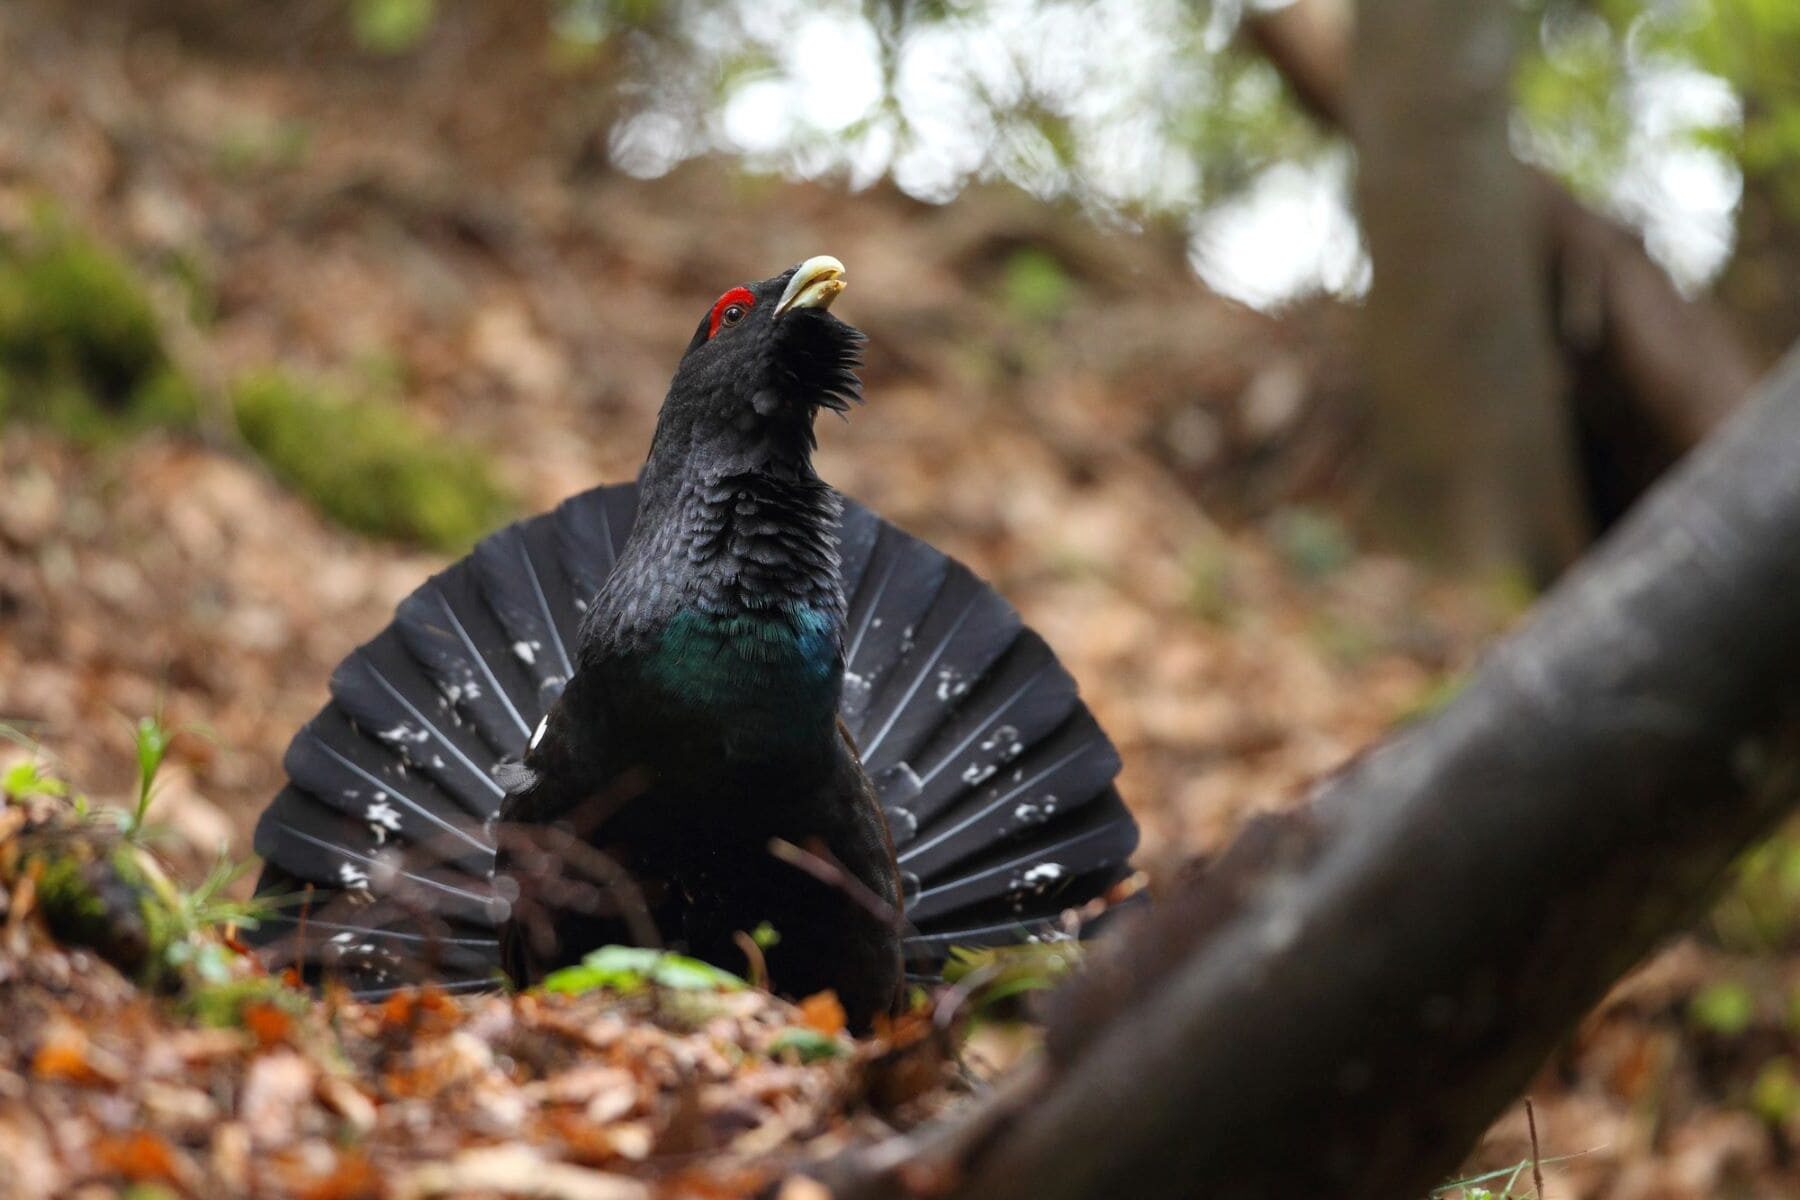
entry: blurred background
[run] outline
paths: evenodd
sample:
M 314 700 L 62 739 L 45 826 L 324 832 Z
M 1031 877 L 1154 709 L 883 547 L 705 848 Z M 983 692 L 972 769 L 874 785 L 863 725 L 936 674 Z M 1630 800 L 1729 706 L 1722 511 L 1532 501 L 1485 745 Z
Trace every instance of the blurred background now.
M 1783 0 L 1510 0 L 1443 17 L 1425 0 L 1371 0 L 1354 33 L 1346 0 L 1265 9 L 1232 0 L 512 0 L 10 0 L 0 7 L 0 720 L 98 797 L 133 787 L 133 723 L 153 712 L 181 730 L 158 804 L 195 861 L 244 854 L 288 736 L 323 703 L 329 669 L 416 584 L 495 525 L 637 468 L 679 351 L 716 295 L 820 252 L 844 259 L 852 284 L 836 311 L 870 334 L 865 408 L 821 425 L 821 474 L 992 578 L 1062 654 L 1120 749 L 1152 876 L 1221 847 L 1251 813 L 1286 806 L 1360 747 L 1450 697 L 1483 648 L 1800 334 L 1800 7 Z M 1753 854 L 1705 922 L 1619 988 L 1534 1085 L 1552 1193 L 1572 1198 L 1779 1196 L 1800 1190 L 1800 840 L 1786 833 Z M 1503 1118 L 1470 1173 L 1522 1159 L 1524 1120 Z

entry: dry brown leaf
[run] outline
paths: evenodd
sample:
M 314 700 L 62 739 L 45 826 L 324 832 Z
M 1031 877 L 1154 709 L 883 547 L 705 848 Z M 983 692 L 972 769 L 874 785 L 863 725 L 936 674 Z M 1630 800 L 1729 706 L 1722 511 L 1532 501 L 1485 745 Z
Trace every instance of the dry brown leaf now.
M 637 1180 L 562 1163 L 548 1162 L 520 1145 L 506 1145 L 466 1151 L 447 1162 L 429 1164 L 415 1168 L 401 1180 L 396 1191 L 397 1200 L 415 1200 L 475 1191 L 494 1191 L 541 1200 L 650 1200 L 650 1188 Z

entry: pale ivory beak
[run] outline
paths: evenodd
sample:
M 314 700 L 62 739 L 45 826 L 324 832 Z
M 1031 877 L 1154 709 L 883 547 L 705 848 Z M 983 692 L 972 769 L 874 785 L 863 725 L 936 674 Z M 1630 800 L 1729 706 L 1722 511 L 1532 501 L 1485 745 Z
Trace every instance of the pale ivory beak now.
M 777 318 L 790 309 L 815 308 L 826 309 L 846 287 L 845 269 L 840 260 L 827 254 L 806 259 L 795 271 L 773 311 Z

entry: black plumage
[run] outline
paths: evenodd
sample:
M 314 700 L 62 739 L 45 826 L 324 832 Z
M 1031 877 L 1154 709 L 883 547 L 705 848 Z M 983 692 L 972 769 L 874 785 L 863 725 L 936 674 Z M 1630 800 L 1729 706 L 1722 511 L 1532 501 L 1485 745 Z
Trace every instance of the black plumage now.
M 405 600 L 390 627 L 349 656 L 332 677 L 332 702 L 297 735 L 285 762 L 290 780 L 258 824 L 264 894 L 305 894 L 259 931 L 279 956 L 373 993 L 429 976 L 456 987 L 486 986 L 499 966 L 523 983 L 608 941 L 660 942 L 743 972 L 744 933 L 766 922 L 781 936 L 763 952 L 773 987 L 793 995 L 834 987 L 859 1025 L 895 1002 L 903 971 L 929 977 L 951 947 L 1064 935 L 1061 914 L 1117 881 L 1136 842 L 1136 826 L 1112 785 L 1119 759 L 1054 656 L 1008 604 L 964 567 L 828 488 L 811 469 L 814 413 L 856 400 L 859 334 L 825 310 L 843 283 L 836 260 L 819 260 L 725 295 L 701 323 L 675 375 L 640 482 L 596 489 L 495 534 Z

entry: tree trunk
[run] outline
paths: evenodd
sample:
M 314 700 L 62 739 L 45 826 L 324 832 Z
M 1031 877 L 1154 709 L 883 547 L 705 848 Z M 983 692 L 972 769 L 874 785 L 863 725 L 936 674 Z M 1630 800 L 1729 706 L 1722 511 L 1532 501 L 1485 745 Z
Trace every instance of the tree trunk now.
M 1568 577 L 1443 713 L 1406 731 L 1324 783 L 1305 817 L 1241 841 L 1197 884 L 1155 908 L 1064 1003 L 1043 1080 L 948 1126 L 841 1160 L 823 1171 L 840 1198 L 930 1194 L 989 1200 L 1131 1198 L 1414 1198 L 1442 1180 L 1577 1019 L 1629 965 L 1691 918 L 1736 852 L 1774 823 L 1800 789 L 1800 472 L 1800 351 L 1754 401 L 1654 491 L 1591 558 Z
M 1358 9 L 1350 99 L 1351 128 L 1360 152 L 1357 190 L 1363 227 L 1373 265 L 1373 281 L 1364 311 L 1364 348 L 1374 416 L 1373 517 L 1385 538 L 1439 563 L 1485 571 L 1523 568 L 1536 579 L 1549 579 L 1575 559 L 1587 540 L 1572 424 L 1559 401 L 1562 379 L 1552 340 L 1538 226 L 1528 178 L 1509 150 L 1513 15 L 1506 4 L 1431 0 L 1369 0 Z
M 1548 301 L 1566 383 L 1560 402 L 1576 424 L 1583 496 L 1595 527 L 1609 527 L 1646 488 L 1732 411 L 1754 382 L 1762 366 L 1715 303 L 1682 296 L 1628 228 L 1578 203 L 1551 175 L 1529 169 L 1544 244 L 1537 250 L 1547 277 Z M 1348 0 L 1298 0 L 1283 8 L 1248 14 L 1245 35 L 1282 75 L 1297 101 L 1323 124 L 1348 133 L 1347 99 L 1353 15 Z

